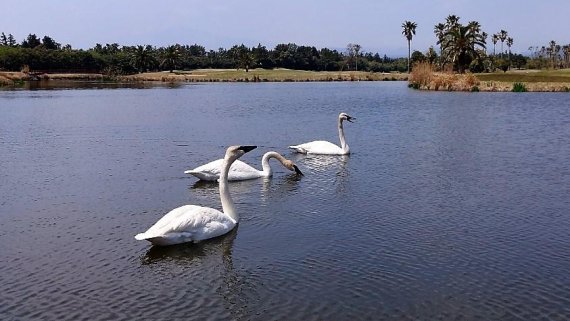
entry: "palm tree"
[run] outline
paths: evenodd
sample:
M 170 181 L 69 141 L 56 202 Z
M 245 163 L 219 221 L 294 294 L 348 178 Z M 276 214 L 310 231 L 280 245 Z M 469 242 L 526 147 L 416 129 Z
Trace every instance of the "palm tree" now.
M 446 25 L 447 29 L 451 29 L 455 27 L 459 24 L 460 17 L 459 17 L 455 15 L 449 15 L 446 19 L 445 27 Z
M 405 21 L 402 25 L 403 30 L 402 33 L 405 37 L 407 39 L 408 45 L 408 74 L 410 71 L 410 67 L 411 47 L 411 41 L 416 30 L 417 24 L 414 22 L 409 21 Z
M 455 27 L 447 31 L 443 45 L 443 49 L 446 54 L 448 59 L 453 63 L 455 68 L 462 74 L 473 60 L 479 58 L 480 54 L 475 48 L 475 46 L 479 46 L 485 49 L 485 43 L 480 33 L 475 32 L 473 28 L 469 26 L 464 26 L 458 23 Z
M 504 52 L 503 48 L 503 44 L 506 40 L 508 36 L 508 35 L 507 31 L 503 30 L 500 30 L 499 35 L 498 35 L 501 42 L 501 54 L 505 53 Z
M 446 29 L 446 27 L 443 23 L 439 23 L 435 25 L 434 29 L 434 33 L 438 39 L 437 44 L 441 45 L 440 46 L 440 55 L 441 53 L 441 48 L 445 33 Z
M 499 39 L 499 35 L 498 34 L 494 34 L 492 35 L 493 49 L 493 56 L 497 55 L 496 54 L 495 47 L 496 47 L 496 43 L 497 43 Z
M 144 72 L 151 64 L 153 60 L 152 53 L 152 47 L 149 45 L 146 46 L 138 45 L 131 54 L 131 59 L 134 66 L 140 73 Z
M 509 57 L 511 54 L 511 48 L 514 42 L 513 38 L 512 37 L 508 37 L 506 40 L 506 42 L 509 52 Z
M 168 47 L 167 47 L 165 51 L 162 56 L 161 66 L 166 65 L 167 65 L 170 71 L 171 74 L 181 59 L 181 55 L 179 49 L 180 45 L 172 45 Z

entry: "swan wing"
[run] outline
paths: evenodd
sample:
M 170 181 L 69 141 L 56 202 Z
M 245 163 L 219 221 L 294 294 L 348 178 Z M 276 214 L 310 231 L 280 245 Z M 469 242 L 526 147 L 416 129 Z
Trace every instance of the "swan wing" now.
M 341 155 L 345 154 L 342 149 L 338 146 L 334 144 L 327 141 L 314 141 L 298 145 L 290 146 L 288 147 L 295 150 L 298 152 L 306 154 L 311 154 L 334 155 Z
M 223 161 L 223 159 L 219 159 L 200 166 L 194 169 L 185 171 L 184 174 L 190 174 L 202 180 L 213 181 L 217 180 L 219 178 Z M 240 160 L 237 160 L 231 165 L 228 177 L 228 181 L 245 180 L 250 179 L 257 178 L 262 176 L 260 171 Z
M 191 241 L 195 242 L 219 236 L 229 232 L 237 223 L 227 215 L 215 209 L 192 205 L 186 205 L 174 209 L 165 215 L 146 231 L 135 236 L 136 240 L 147 240 L 156 245 L 168 245 L 182 243 Z

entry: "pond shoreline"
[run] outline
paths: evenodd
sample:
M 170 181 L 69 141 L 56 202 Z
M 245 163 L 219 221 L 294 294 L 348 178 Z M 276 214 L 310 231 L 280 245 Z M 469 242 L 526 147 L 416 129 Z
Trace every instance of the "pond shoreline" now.
M 213 69 L 202 69 L 191 71 L 157 72 L 150 72 L 131 75 L 109 77 L 102 74 L 90 73 L 44 73 L 0 72 L 0 87 L 21 87 L 25 82 L 38 81 L 53 81 L 83 82 L 87 81 L 102 82 L 111 82 L 123 84 L 136 83 L 148 83 L 159 82 L 163 83 L 204 82 L 309 82 L 364 81 L 409 81 L 409 87 L 420 90 L 433 91 L 491 92 L 507 92 L 516 91 L 539 92 L 570 92 L 570 76 L 566 82 L 564 76 L 560 82 L 560 76 L 554 81 L 536 81 L 528 77 L 528 74 L 514 73 L 510 75 L 510 79 L 506 81 L 502 74 L 486 74 L 482 75 L 466 74 L 434 73 L 426 77 L 418 79 L 412 74 L 409 78 L 407 73 L 381 73 L 359 72 L 318 72 L 282 69 L 270 70 L 256 69 L 247 71 L 243 70 Z
M 158 72 L 149 72 L 130 75 L 107 76 L 102 74 L 86 73 L 46 73 L 0 72 L 0 85 L 8 86 L 27 81 L 54 80 L 79 81 L 110 81 L 123 83 L 142 82 L 306 82 L 329 81 L 408 81 L 408 73 L 376 73 L 357 71 L 325 72 L 319 72 L 283 69 L 267 70 L 263 69 L 243 70 L 213 69 L 201 69 L 190 71 Z

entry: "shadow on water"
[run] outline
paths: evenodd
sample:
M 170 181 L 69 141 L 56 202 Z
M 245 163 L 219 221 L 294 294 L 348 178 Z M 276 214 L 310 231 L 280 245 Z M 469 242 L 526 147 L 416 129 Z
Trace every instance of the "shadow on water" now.
M 21 86 L 7 88 L 10 90 L 62 90 L 85 89 L 145 89 L 161 87 L 168 88 L 179 88 L 186 85 L 182 83 L 170 82 L 122 82 L 95 80 L 39 80 L 35 81 L 23 81 Z

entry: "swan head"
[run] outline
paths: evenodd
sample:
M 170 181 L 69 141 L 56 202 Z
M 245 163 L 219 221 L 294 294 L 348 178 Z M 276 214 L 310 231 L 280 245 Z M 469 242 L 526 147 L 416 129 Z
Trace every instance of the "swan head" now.
M 339 114 L 339 119 L 348 121 L 349 122 L 354 122 L 352 121 L 357 119 L 343 112 Z
M 296 164 L 289 160 L 284 160 L 283 163 L 284 166 L 291 171 L 293 171 L 298 175 L 304 176 L 304 175 L 297 166 Z
M 232 146 L 228 147 L 226 151 L 225 158 L 226 159 L 233 161 L 239 158 L 245 154 L 246 153 L 258 147 L 256 146 L 240 145 L 242 146 Z

